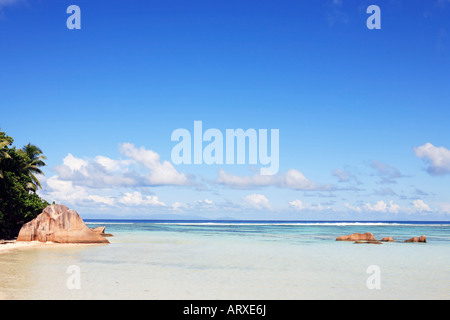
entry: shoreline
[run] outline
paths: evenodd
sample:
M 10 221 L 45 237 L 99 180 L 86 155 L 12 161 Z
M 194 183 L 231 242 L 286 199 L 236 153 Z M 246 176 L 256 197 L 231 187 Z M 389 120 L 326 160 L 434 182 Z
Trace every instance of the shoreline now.
M 39 247 L 48 245 L 47 243 L 39 242 L 40 241 L 24 242 L 18 242 L 15 240 L 1 240 L 0 245 L 0 254 L 2 254 L 16 250 L 26 248 Z
M 29 241 L 3 240 L 0 240 L 0 255 L 10 252 L 23 249 L 40 248 L 45 248 L 61 246 L 67 247 L 71 247 L 79 245 L 97 245 L 93 243 L 61 243 L 51 242 Z

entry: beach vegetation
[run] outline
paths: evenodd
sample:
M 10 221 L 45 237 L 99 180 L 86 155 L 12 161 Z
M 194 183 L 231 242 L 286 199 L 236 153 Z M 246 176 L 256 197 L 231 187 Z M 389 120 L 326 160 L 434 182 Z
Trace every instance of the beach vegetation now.
M 16 237 L 22 225 L 27 222 L 35 218 L 49 203 L 43 199 L 36 193 L 38 189 L 42 187 L 38 177 L 43 174 L 41 167 L 46 165 L 44 161 L 46 159 L 41 149 L 30 143 L 19 149 L 12 145 L 14 141 L 12 137 L 8 136 L 0 130 L 0 239 L 12 239 Z

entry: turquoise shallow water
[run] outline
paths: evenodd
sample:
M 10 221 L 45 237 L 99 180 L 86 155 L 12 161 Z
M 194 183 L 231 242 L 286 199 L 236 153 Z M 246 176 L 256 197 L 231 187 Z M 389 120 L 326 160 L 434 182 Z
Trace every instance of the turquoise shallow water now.
M 89 227 L 106 225 L 106 232 L 114 234 L 109 245 L 58 247 L 22 250 L 0 255 L 0 296 L 9 299 L 284 299 L 450 299 L 450 224 L 446 223 L 328 222 L 227 221 L 87 221 Z M 336 236 L 354 233 L 372 232 L 377 239 L 390 235 L 399 242 L 378 245 L 360 245 L 349 242 L 335 242 Z M 69 266 L 76 266 L 80 271 L 80 288 L 68 288 L 67 282 L 71 274 L 67 273 Z M 368 278 L 372 275 L 367 269 L 375 265 L 379 271 L 379 289 L 369 289 L 367 285 Z M 405 243 L 400 241 L 426 234 L 429 243 Z
M 310 242 L 335 240 L 336 236 L 360 232 L 372 232 L 377 239 L 387 236 L 391 236 L 400 242 L 415 236 L 426 235 L 428 240 L 432 242 L 444 242 L 450 244 L 450 222 L 350 222 L 342 221 L 336 222 L 318 221 L 200 221 L 128 220 L 87 220 L 88 226 L 96 226 L 103 225 L 108 227 L 107 231 L 125 233 L 160 232 L 171 232 L 203 236 L 239 236 L 253 238 L 258 238 L 276 241 Z

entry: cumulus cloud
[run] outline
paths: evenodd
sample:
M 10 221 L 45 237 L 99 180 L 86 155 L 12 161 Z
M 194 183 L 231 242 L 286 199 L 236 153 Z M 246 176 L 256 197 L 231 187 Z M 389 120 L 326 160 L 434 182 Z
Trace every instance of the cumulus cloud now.
M 91 200 L 96 203 L 105 204 L 111 206 L 115 205 L 116 202 L 115 199 L 109 196 L 104 196 L 91 194 L 87 196 L 88 201 L 89 200 Z
M 370 203 L 366 203 L 364 207 L 369 211 L 387 213 L 385 212 L 394 213 L 399 213 L 400 209 L 400 206 L 396 204 L 391 200 L 388 204 L 382 200 L 380 201 L 379 201 L 373 205 Z
M 432 211 L 428 204 L 426 204 L 423 200 L 419 199 L 418 199 L 413 202 L 413 205 L 416 212 L 428 212 Z
M 108 196 L 89 193 L 86 187 L 78 186 L 73 185 L 72 181 L 67 181 L 59 179 L 57 175 L 43 181 L 46 188 L 43 192 L 46 198 L 50 199 L 50 201 L 54 201 L 66 203 L 74 205 L 81 205 L 98 204 L 111 206 L 115 204 L 115 200 L 112 196 Z
M 186 175 L 177 171 L 169 161 L 161 161 L 159 154 L 143 147 L 137 149 L 133 144 L 125 143 L 120 146 L 120 152 L 128 159 L 113 159 L 103 156 L 98 156 L 93 159 L 84 159 L 78 158 L 69 153 L 63 160 L 63 164 L 56 166 L 54 169 L 60 180 L 72 181 L 74 185 L 86 186 L 94 188 L 127 187 L 137 187 L 171 185 L 189 185 L 190 182 Z M 144 172 L 137 170 L 138 165 L 144 167 Z
M 136 191 L 132 193 L 126 193 L 123 197 L 118 200 L 118 202 L 124 204 L 128 206 L 166 206 L 166 204 L 160 201 L 159 200 L 157 196 L 150 196 L 150 195 L 143 197 L 141 193 L 137 191 Z
M 343 205 L 349 209 L 349 210 L 354 211 L 359 213 L 364 211 L 369 212 L 390 213 L 397 214 L 401 212 L 406 214 L 423 213 L 428 213 L 433 211 L 430 206 L 420 199 L 417 199 L 411 204 L 407 206 L 401 206 L 393 201 L 386 202 L 381 200 L 373 204 L 371 203 L 367 203 L 362 207 L 355 207 L 347 203 Z M 441 211 L 445 213 L 445 206 L 443 206 Z
M 159 154 L 151 150 L 146 149 L 142 147 L 138 149 L 132 143 L 123 143 L 120 147 L 121 153 L 150 170 L 146 178 L 149 185 L 187 185 L 189 182 L 185 174 L 178 172 L 169 161 L 165 161 L 161 162 Z
M 300 210 L 304 209 L 304 206 L 301 200 L 297 199 L 296 200 L 290 201 L 289 204 L 290 207 L 296 209 L 296 210 Z
M 45 188 L 44 195 L 52 201 L 56 201 L 73 205 L 80 205 L 84 206 L 97 204 L 110 206 L 121 205 L 129 207 L 130 206 L 161 207 L 166 207 L 165 203 L 159 200 L 157 196 L 143 196 L 139 191 L 131 192 L 127 192 L 121 196 L 115 196 L 96 193 L 93 193 L 89 187 L 73 185 L 72 181 L 60 180 L 58 176 L 54 176 L 44 181 Z
M 82 199 L 87 198 L 88 195 L 85 189 L 81 187 L 73 186 L 73 183 L 70 181 L 66 181 L 59 179 L 56 175 L 45 180 L 45 186 L 48 186 L 48 188 L 45 188 L 45 193 L 51 195 L 53 200 L 63 201 L 67 201 L 71 202 L 78 199 Z
M 239 176 L 228 173 L 221 169 L 216 180 L 217 183 L 231 188 L 242 189 L 248 189 L 264 187 L 276 187 L 297 190 L 330 190 L 331 186 L 322 186 L 314 183 L 303 175 L 300 171 L 293 169 L 286 172 L 275 175 L 262 175 L 256 174 L 252 176 Z
M 437 147 L 430 143 L 427 143 L 419 147 L 414 148 L 415 155 L 419 158 L 423 159 L 428 165 L 426 170 L 430 175 L 437 176 L 442 176 L 450 173 L 450 150 L 443 147 Z
M 244 206 L 247 206 L 256 209 L 270 209 L 271 207 L 269 201 L 265 195 L 259 194 L 251 194 L 243 198 L 244 204 Z
M 373 205 L 369 203 L 367 203 L 365 204 L 365 208 L 370 211 L 385 212 L 386 212 L 387 206 L 387 204 L 383 201 L 378 201 L 377 203 Z
M 129 143 L 120 144 L 120 151 L 124 159 L 114 159 L 100 155 L 90 159 L 76 157 L 70 153 L 63 159 L 62 164 L 58 165 L 53 169 L 56 175 L 44 180 L 42 193 L 45 197 L 54 201 L 75 205 L 129 206 L 136 207 L 140 206 L 153 207 L 167 207 L 165 203 L 159 200 L 157 196 L 146 195 L 131 189 L 146 187 L 169 185 L 175 186 L 190 185 L 190 181 L 185 174 L 178 172 L 170 162 L 161 160 L 159 155 L 154 151 L 143 148 L 137 148 Z
M 69 153 L 63 160 L 63 164 L 57 166 L 53 169 L 57 174 L 60 180 L 72 181 L 75 185 L 79 185 L 97 188 L 106 188 L 116 186 L 133 186 L 145 183 L 143 179 L 133 172 L 128 171 L 128 166 L 131 162 L 110 159 L 106 157 L 100 156 L 90 160 L 86 160 L 76 157 Z
M 389 212 L 394 213 L 399 213 L 400 209 L 400 205 L 396 204 L 394 204 L 392 200 L 389 203 Z

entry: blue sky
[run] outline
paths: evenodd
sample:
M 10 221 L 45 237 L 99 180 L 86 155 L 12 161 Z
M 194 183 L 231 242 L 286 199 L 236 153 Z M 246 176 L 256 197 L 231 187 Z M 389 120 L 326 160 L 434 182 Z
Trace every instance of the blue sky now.
M 84 217 L 148 218 L 156 215 L 177 218 L 200 217 L 211 218 L 228 217 L 243 219 L 450 220 L 450 202 L 450 1 L 353 1 L 347 0 L 297 1 L 66 1 L 0 0 L 0 128 L 14 138 L 18 147 L 30 142 L 40 146 L 48 158 L 41 194 L 47 200 L 65 204 L 75 209 Z M 195 120 L 201 120 L 205 129 L 216 128 L 224 132 L 229 128 L 280 129 L 280 169 L 278 175 L 262 182 L 255 167 L 248 165 L 175 165 L 171 163 L 171 134 L 177 127 L 192 130 Z M 81 30 L 68 30 L 66 8 L 74 3 L 81 8 Z M 381 30 L 368 30 L 366 8 L 373 3 L 381 8 Z

